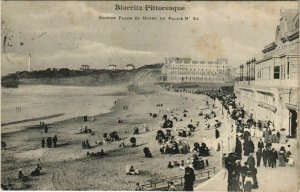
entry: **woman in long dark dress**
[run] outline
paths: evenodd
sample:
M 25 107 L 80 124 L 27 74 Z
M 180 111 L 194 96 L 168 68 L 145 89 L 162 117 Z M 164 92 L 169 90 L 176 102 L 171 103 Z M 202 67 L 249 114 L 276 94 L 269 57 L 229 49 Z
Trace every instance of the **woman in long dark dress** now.
M 188 167 L 185 168 L 184 183 L 184 189 L 182 190 L 187 191 L 193 191 L 193 185 L 195 180 L 195 176 L 194 171 L 192 168 Z

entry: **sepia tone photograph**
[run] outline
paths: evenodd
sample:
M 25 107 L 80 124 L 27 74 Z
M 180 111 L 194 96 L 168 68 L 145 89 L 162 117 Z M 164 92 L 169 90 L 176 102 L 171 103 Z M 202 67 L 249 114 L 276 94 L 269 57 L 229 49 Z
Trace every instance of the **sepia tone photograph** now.
M 256 192 L 299 192 L 299 18 L 298 1 L 90 1 L 43 1 L 3 0 L 1 4 L 1 190 L 42 191 L 219 191 Z

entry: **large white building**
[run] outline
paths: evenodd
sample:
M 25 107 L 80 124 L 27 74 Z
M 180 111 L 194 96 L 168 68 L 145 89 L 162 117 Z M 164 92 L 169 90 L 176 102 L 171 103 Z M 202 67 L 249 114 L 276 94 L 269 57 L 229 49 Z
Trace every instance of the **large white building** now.
M 297 10 L 282 10 L 280 22 L 276 29 L 274 42 L 267 45 L 262 49 L 263 57 L 256 59 L 252 59 L 240 66 L 240 82 L 235 85 L 235 92 L 237 96 L 237 101 L 249 112 L 253 113 L 255 119 L 260 120 L 271 120 L 277 130 L 284 128 L 290 137 L 296 137 L 297 133 L 299 109 L 298 95 L 299 91 L 299 19 L 299 15 Z
M 230 71 L 228 61 L 227 59 L 218 59 L 215 61 L 196 61 L 189 58 L 180 58 L 173 57 L 169 58 L 166 58 L 164 64 L 162 68 L 162 75 L 159 80 L 159 81 L 179 83 L 184 82 L 225 82 L 229 81 L 229 75 Z

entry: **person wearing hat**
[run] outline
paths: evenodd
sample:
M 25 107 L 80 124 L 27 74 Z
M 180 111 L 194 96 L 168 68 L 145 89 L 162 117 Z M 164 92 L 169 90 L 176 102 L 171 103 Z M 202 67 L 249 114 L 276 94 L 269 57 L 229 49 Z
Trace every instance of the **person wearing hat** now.
M 263 154 L 261 149 L 259 148 L 257 152 L 256 152 L 257 166 L 258 167 L 260 167 L 261 159 Z
M 272 149 L 272 153 L 271 166 L 272 168 L 276 168 L 277 158 L 278 160 L 278 155 L 277 151 L 273 148 Z
M 262 140 L 263 139 L 260 139 L 257 145 L 259 147 L 257 148 L 263 150 L 264 146 L 264 144 Z
M 188 167 L 185 168 L 184 183 L 184 189 L 182 190 L 187 191 L 193 191 L 193 185 L 195 180 L 195 176 L 194 171 L 192 168 Z

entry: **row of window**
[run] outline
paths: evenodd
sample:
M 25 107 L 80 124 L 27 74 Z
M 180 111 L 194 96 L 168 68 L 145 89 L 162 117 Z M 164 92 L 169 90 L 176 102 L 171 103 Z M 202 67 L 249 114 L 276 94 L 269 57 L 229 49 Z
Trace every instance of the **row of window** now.
M 176 74 L 182 73 L 189 74 L 194 72 L 196 74 L 202 74 L 203 72 L 206 73 L 215 73 L 215 74 L 219 73 L 223 73 L 226 71 L 224 70 L 210 70 L 204 69 L 206 70 L 201 69 L 197 70 L 193 69 L 195 70 L 178 70 L 166 71 L 167 73 Z
M 174 77 L 170 77 L 170 80 L 173 81 L 199 81 L 203 80 L 212 81 L 223 81 L 227 80 L 226 78 L 222 77 L 180 77 L 182 78 Z
M 229 65 L 224 66 L 226 65 L 186 65 L 186 64 L 184 65 L 172 64 L 171 67 L 178 67 L 183 68 L 185 67 L 190 68 L 194 67 L 199 68 L 229 68 Z

